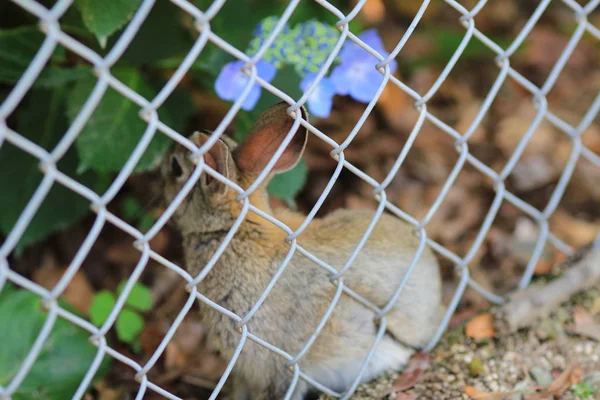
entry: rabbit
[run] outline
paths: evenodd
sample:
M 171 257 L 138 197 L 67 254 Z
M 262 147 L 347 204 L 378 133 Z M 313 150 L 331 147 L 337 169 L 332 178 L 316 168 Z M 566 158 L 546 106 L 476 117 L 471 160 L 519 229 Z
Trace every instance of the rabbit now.
M 212 301 L 241 317 L 251 310 L 290 250 L 285 231 L 250 210 L 230 242 L 208 275 L 197 284 L 198 291 Z M 247 323 L 247 331 L 294 357 L 304 347 L 322 319 L 336 292 L 328 271 L 296 251 L 262 305 Z M 400 370 L 416 349 L 427 344 L 432 338 L 444 313 L 439 266 L 431 250 L 426 247 L 401 294 L 387 315 L 386 333 L 378 344 L 361 378 L 361 383 L 370 380 L 389 370 Z M 350 296 L 342 293 L 323 329 L 299 362 L 300 371 L 332 390 L 343 392 L 352 385 L 376 339 L 379 323 L 374 312 Z M 385 306 L 401 282 L 419 244 L 410 225 L 391 215 L 382 214 L 356 259 L 342 276 L 343 284 L 379 307 Z M 204 172 L 172 217 L 181 234 L 187 271 L 194 277 L 205 267 L 240 214 L 243 205 L 235 198 L 240 193 Z M 222 175 L 245 189 L 253 183 L 291 130 L 294 120 L 287 112 L 288 104 L 282 102 L 272 106 L 260 116 L 247 137 L 241 144 L 223 136 L 204 155 L 205 162 Z M 248 339 L 232 371 L 232 399 L 284 399 L 290 388 L 293 376 L 285 358 Z M 323 218 L 315 218 L 297 238 L 297 244 L 338 270 L 347 262 L 374 216 L 372 211 L 338 210 Z M 201 318 L 207 329 L 207 339 L 228 361 L 233 356 L 242 336 L 235 320 L 200 301 Z M 164 200 L 171 202 L 189 178 L 196 165 L 187 149 L 178 143 L 165 158 L 161 170 L 164 180 Z M 250 203 L 295 230 L 306 217 L 289 209 L 270 209 L 266 187 L 270 179 L 265 179 L 249 197 Z M 290 142 L 267 177 L 292 169 L 301 158 L 307 142 L 308 130 L 300 125 Z M 289 399 L 302 400 L 310 389 L 309 384 L 300 378 Z M 211 133 L 196 132 L 190 138 L 198 147 L 207 142 Z M 308 122 L 306 110 L 302 108 L 302 118 Z

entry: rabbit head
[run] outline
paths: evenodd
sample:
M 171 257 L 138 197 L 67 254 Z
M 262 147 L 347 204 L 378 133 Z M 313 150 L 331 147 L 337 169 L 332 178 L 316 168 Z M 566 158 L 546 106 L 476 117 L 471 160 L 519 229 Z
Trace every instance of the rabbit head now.
M 245 190 L 253 183 L 269 162 L 288 135 L 294 135 L 267 176 L 250 196 L 250 203 L 265 212 L 270 212 L 266 187 L 271 177 L 275 174 L 287 171 L 294 167 L 302 156 L 307 140 L 307 130 L 301 124 L 295 132 L 290 132 L 296 120 L 287 113 L 288 103 L 282 102 L 272 106 L 261 115 L 244 141 L 238 145 L 231 139 L 222 135 L 204 155 L 204 162 L 226 179 L 235 183 Z M 203 171 L 198 180 L 174 214 L 174 220 L 183 232 L 195 232 L 199 233 L 229 230 L 241 212 L 242 205 L 237 199 L 238 191 Z M 165 182 L 164 197 L 168 205 L 175 198 L 189 179 L 197 166 L 197 162 L 192 159 L 192 153 L 182 145 L 176 144 L 164 159 L 161 169 Z M 210 139 L 211 132 L 195 132 L 189 139 L 200 147 Z M 302 119 L 308 120 L 306 110 L 301 108 Z M 248 213 L 247 219 L 252 219 L 253 213 Z

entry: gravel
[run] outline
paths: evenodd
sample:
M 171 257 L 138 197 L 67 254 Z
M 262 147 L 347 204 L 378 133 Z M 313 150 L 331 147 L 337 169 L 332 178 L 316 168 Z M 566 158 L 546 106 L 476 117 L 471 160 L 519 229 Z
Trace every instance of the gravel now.
M 590 387 L 593 392 L 587 399 L 600 399 L 600 343 L 569 333 L 569 327 L 573 324 L 572 315 L 572 308 L 578 304 L 583 305 L 589 312 L 600 300 L 600 288 L 596 288 L 576 296 L 568 303 L 561 306 L 535 328 L 514 333 L 499 333 L 495 338 L 477 343 L 464 335 L 464 325 L 449 330 L 431 354 L 431 361 L 421 381 L 405 393 L 419 399 L 453 400 L 470 398 L 463 391 L 467 385 L 488 392 L 500 392 L 540 385 L 547 385 L 561 372 L 573 364 L 579 366 L 583 373 L 582 382 Z M 396 393 L 381 397 L 385 391 L 389 389 L 398 375 L 391 371 L 387 375 L 369 383 L 361 385 L 351 399 L 357 400 L 382 399 L 396 399 Z M 566 400 L 583 399 L 570 389 L 561 398 Z M 500 398 L 511 400 L 522 400 L 522 393 L 512 393 Z M 328 399 L 328 396 L 321 396 L 322 400 Z

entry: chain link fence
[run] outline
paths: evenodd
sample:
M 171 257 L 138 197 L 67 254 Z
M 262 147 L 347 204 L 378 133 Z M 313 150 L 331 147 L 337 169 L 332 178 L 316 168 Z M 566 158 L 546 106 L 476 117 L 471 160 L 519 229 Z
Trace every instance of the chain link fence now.
M 506 49 L 502 48 L 476 27 L 474 18 L 487 4 L 483 0 L 470 10 L 453 0 L 445 0 L 445 5 L 459 11 L 464 33 L 462 41 L 441 73 L 423 96 L 390 74 L 389 63 L 398 56 L 430 4 L 429 0 L 424 1 L 400 40 L 388 57 L 384 58 L 351 33 L 348 25 L 366 3 L 362 0 L 346 15 L 325 0 L 315 1 L 339 19 L 337 26 L 341 34 L 333 52 L 318 73 L 318 78 L 299 99 L 295 99 L 258 77 L 255 66 L 281 30 L 301 0 L 291 0 L 274 30 L 256 54 L 249 57 L 212 32 L 211 21 L 226 1 L 216 0 L 203 12 L 186 0 L 169 0 L 194 18 L 198 36 L 194 46 L 155 98 L 148 100 L 111 75 L 111 69 L 123 54 L 154 5 L 155 0 L 144 0 L 108 54 L 103 58 L 62 30 L 59 19 L 72 4 L 73 0 L 59 0 L 50 10 L 33 0 L 11 0 L 16 4 L 39 19 L 39 28 L 46 36 L 34 59 L 0 107 L 0 146 L 7 142 L 38 159 L 44 178 L 0 248 L 0 288 L 8 281 L 40 296 L 47 311 L 47 318 L 33 346 L 8 385 L 0 388 L 0 398 L 9 399 L 27 375 L 39 354 L 57 318 L 62 318 L 88 331 L 97 353 L 74 397 L 78 399 L 84 396 L 104 357 L 110 356 L 135 370 L 139 388 L 136 398 L 141 399 L 150 390 L 170 399 L 179 398 L 148 380 L 147 374 L 155 366 L 178 327 L 197 301 L 204 302 L 241 325 L 237 349 L 212 394 L 211 400 L 219 395 L 241 351 L 249 339 L 288 360 L 293 380 L 286 398 L 290 398 L 298 380 L 304 380 L 314 387 L 334 397 L 349 399 L 359 383 L 360 375 L 345 393 L 337 393 L 318 383 L 318 377 L 305 376 L 298 363 L 313 341 L 307 342 L 300 354 L 288 354 L 252 333 L 252 316 L 258 310 L 294 252 L 301 253 L 332 274 L 337 293 L 312 338 L 317 336 L 333 310 L 340 296 L 350 295 L 374 311 L 375 315 L 383 315 L 376 341 L 363 365 L 363 371 L 385 331 L 385 313 L 389 307 L 380 308 L 358 295 L 339 280 L 360 250 L 360 244 L 340 271 L 322 261 L 301 246 L 301 235 L 321 206 L 344 167 L 371 185 L 379 206 L 361 244 L 365 241 L 378 218 L 386 210 L 413 225 L 421 243 L 409 269 L 409 275 L 426 245 L 452 262 L 460 279 L 445 316 L 427 350 L 431 349 L 441 337 L 465 289 L 471 287 L 492 302 L 501 303 L 503 298 L 486 290 L 470 277 L 468 265 L 483 242 L 503 202 L 508 202 L 536 221 L 539 228 L 539 238 L 519 284 L 520 289 L 527 287 L 545 245 L 549 243 L 561 251 L 569 253 L 573 250 L 550 231 L 548 221 L 562 197 L 578 160 L 582 157 L 600 169 L 600 157 L 582 144 L 581 136 L 600 112 L 600 95 L 597 96 L 577 126 L 570 125 L 549 110 L 546 98 L 583 35 L 587 33 L 600 40 L 600 30 L 589 22 L 587 16 L 600 4 L 600 0 L 593 0 L 583 5 L 573 0 L 562 0 L 571 12 L 577 27 L 543 85 L 536 86 L 511 67 L 511 57 L 527 37 L 551 0 L 542 0 L 523 28 Z M 172 202 L 150 230 L 144 234 L 109 211 L 106 207 L 121 189 L 154 136 L 165 135 L 190 149 L 198 156 L 204 154 L 232 122 L 254 82 L 290 104 L 289 112 L 296 115 L 295 129 L 301 124 L 311 132 L 314 140 L 321 140 L 331 146 L 331 155 L 338 163 L 335 172 L 316 204 L 299 228 L 294 231 L 249 203 L 248 196 L 268 174 L 265 170 L 248 190 L 244 190 L 201 163 L 177 198 Z M 237 315 L 213 302 L 196 290 L 196 284 L 207 275 L 249 211 L 258 214 L 286 232 L 291 251 L 258 301 L 247 315 Z M 204 171 L 223 181 L 239 193 L 242 213 L 214 256 L 197 277 L 192 275 L 154 251 L 148 243 L 163 227 Z M 87 199 L 96 216 L 94 224 L 59 282 L 49 291 L 12 270 L 8 260 L 20 238 L 53 185 L 62 185 Z M 246 64 L 245 72 L 250 78 L 247 89 L 233 105 L 207 143 L 199 148 L 185 138 L 189 132 L 177 132 L 159 119 L 157 111 L 178 85 L 209 41 Z M 6 122 L 38 77 L 58 44 L 86 60 L 93 66 L 97 82 L 90 96 L 58 144 L 50 152 L 8 127 Z M 74 142 L 109 86 L 139 106 L 139 117 L 147 123 L 147 128 L 127 162 L 106 191 L 99 194 L 60 171 L 57 164 Z M 299 109 L 326 73 L 346 40 L 353 41 L 379 59 L 377 69 L 385 77 L 376 94 L 347 138 L 340 144 L 300 117 Z M 106 338 L 133 287 L 151 259 L 177 273 L 189 293 L 188 299 L 154 353 L 143 365 L 110 347 Z M 106 224 L 111 224 L 134 237 L 140 258 L 106 322 L 98 327 L 61 307 L 57 301 L 76 273 Z M 426 120 L 453 138 L 458 160 L 426 216 L 418 221 L 387 200 L 386 189 L 402 165 L 411 146 Z M 344 159 L 344 153 L 375 106 L 385 86 L 393 84 L 412 97 L 419 117 L 393 167 L 380 183 Z M 469 252 L 462 258 L 430 239 L 427 234 L 427 225 L 445 198 L 460 172 L 468 164 L 494 181 L 495 196 Z M 458 61 L 470 41 L 479 41 L 495 53 L 499 73 L 470 126 L 463 132 L 458 132 L 428 111 L 428 101 L 435 95 Z M 489 110 L 503 83 L 511 79 L 530 94 L 536 116 L 502 170 L 498 173 L 471 155 L 467 142 Z M 573 144 L 570 158 L 545 208 L 538 210 L 507 190 L 506 182 L 538 126 L 546 120 L 565 134 Z

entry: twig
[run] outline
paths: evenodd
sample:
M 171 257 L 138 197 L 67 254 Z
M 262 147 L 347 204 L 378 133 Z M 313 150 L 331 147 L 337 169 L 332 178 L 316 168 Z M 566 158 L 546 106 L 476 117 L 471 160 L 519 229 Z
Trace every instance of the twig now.
M 538 320 L 547 315 L 560 304 L 568 300 L 573 295 L 600 283 L 600 235 L 595 242 L 582 248 L 576 256 L 566 262 L 572 266 L 558 278 L 546 284 L 534 284 L 523 290 L 512 295 L 507 303 L 501 308 L 499 317 L 508 325 L 509 330 L 514 331 L 518 329 L 531 326 Z

